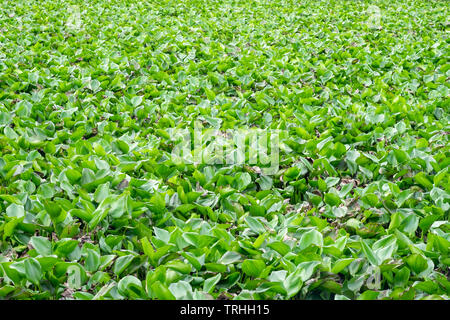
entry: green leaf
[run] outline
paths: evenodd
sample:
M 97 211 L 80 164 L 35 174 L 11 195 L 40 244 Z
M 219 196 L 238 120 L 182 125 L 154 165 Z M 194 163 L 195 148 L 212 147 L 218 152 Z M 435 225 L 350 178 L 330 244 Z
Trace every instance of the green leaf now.
M 372 207 L 375 207 L 379 202 L 379 201 L 378 197 L 374 194 L 365 194 L 361 199 L 362 201 Z
M 50 241 L 47 238 L 38 236 L 32 236 L 30 240 L 30 244 L 35 248 L 39 255 L 45 256 L 53 254 L 52 253 L 52 245 Z
M 117 259 L 115 263 L 113 268 L 113 272 L 118 276 L 129 266 L 135 257 L 134 255 L 126 255 L 118 258 Z
M 131 98 L 131 103 L 133 107 L 135 107 L 139 106 L 142 102 L 143 101 L 143 97 L 141 96 L 133 96 L 135 97 Z
M 89 229 L 92 230 L 104 219 L 105 219 L 108 214 L 109 210 L 109 208 L 102 208 L 101 204 L 92 214 L 92 218 L 90 220 L 88 224 Z
M 374 243 L 372 247 L 373 251 L 376 256 L 378 261 L 381 263 L 388 259 L 390 259 L 395 252 L 396 252 L 398 247 L 396 238 L 394 235 L 390 235 L 382 238 Z
M 287 254 L 287 253 L 291 251 L 291 248 L 286 244 L 282 242 L 278 241 L 268 244 L 268 248 L 269 247 L 273 249 L 283 256 Z
M 259 277 L 262 272 L 265 268 L 265 264 L 263 260 L 252 259 L 248 259 L 243 262 L 241 267 L 243 272 L 249 276 L 257 278 L 258 277 Z
M 346 268 L 349 264 L 355 260 L 354 258 L 344 258 L 336 261 L 331 271 L 333 273 L 337 274 L 339 273 Z
M 361 300 L 376 300 L 380 293 L 380 292 L 370 290 L 366 290 L 356 299 Z
M 338 195 L 337 195 L 333 193 L 326 193 L 324 197 L 324 202 L 329 205 L 332 206 L 336 206 L 340 204 L 341 202 L 341 200 Z
M 298 248 L 301 251 L 309 248 L 313 245 L 319 247 L 320 249 L 323 245 L 323 237 L 321 233 L 314 229 L 313 229 L 304 233 L 301 237 L 299 241 Z
M 5 224 L 3 226 L 3 239 L 4 241 L 7 237 L 11 237 L 14 233 L 17 227 L 24 219 L 24 217 L 20 218 L 13 218 Z
M 190 273 L 192 269 L 190 264 L 185 263 L 178 260 L 173 260 L 166 264 L 166 266 L 170 269 L 172 269 L 179 272 L 183 274 L 188 274 Z
M 409 267 L 415 274 L 419 274 L 427 269 L 428 267 L 427 259 L 422 256 L 423 255 L 417 254 L 413 254 L 409 256 L 404 260 Z
M 433 185 L 431 181 L 429 180 L 424 172 L 418 172 L 414 177 L 414 179 L 418 184 L 426 189 L 431 190 L 433 187 Z
M 160 300 L 173 300 L 177 299 L 175 297 L 166 286 L 159 281 L 157 281 L 151 285 L 151 292 L 153 293 L 154 297 Z
M 247 188 L 248 185 L 252 182 L 250 174 L 246 172 L 242 172 L 244 173 L 238 173 L 235 177 L 235 185 L 237 190 L 242 191 Z
M 257 219 L 250 216 L 246 216 L 245 220 L 247 224 L 253 232 L 260 234 L 265 232 L 266 230 L 261 222 L 260 223 Z
M 242 259 L 242 257 L 239 253 L 232 251 L 228 251 L 227 253 L 226 251 L 218 261 L 218 263 L 224 264 L 226 265 L 235 263 Z
M 56 246 L 54 252 L 55 254 L 61 257 L 66 257 L 70 255 L 78 246 L 78 241 L 69 239 L 63 239 L 56 243 Z
M 25 216 L 24 206 L 22 205 L 18 205 L 14 203 L 11 203 L 6 209 L 6 215 L 9 217 L 20 218 Z
M 36 285 L 40 285 L 39 284 L 42 278 L 42 271 L 41 266 L 37 260 L 33 258 L 28 258 L 24 260 L 24 265 L 26 278 L 31 282 Z
M 101 261 L 100 260 L 100 254 L 96 251 L 92 249 L 87 249 L 87 256 L 85 262 L 85 267 L 87 271 L 92 272 L 97 271 L 100 266 Z
M 214 289 L 216 285 L 220 280 L 221 279 L 221 275 L 220 273 L 215 276 L 212 277 L 205 280 L 203 287 L 203 291 L 208 292 L 206 293 L 211 293 Z
M 122 295 L 131 298 L 139 298 L 141 297 L 143 293 L 141 281 L 135 277 L 130 275 L 128 275 L 120 279 L 120 280 L 117 285 L 118 292 Z
M 379 259 L 377 255 L 375 255 L 374 251 L 367 245 L 365 241 L 361 239 L 360 243 L 361 245 L 362 250 L 368 261 L 374 266 L 378 266 L 380 263 Z

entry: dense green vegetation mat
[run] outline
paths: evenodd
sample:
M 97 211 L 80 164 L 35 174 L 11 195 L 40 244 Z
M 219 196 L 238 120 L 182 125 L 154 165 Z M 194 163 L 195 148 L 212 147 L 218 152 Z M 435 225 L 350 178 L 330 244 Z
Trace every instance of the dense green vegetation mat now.
M 181 1 L 0 1 L 0 299 L 435 299 L 449 299 L 450 196 L 449 175 L 449 1 L 280 1 L 185 0 Z M 197 120 L 206 129 L 263 129 L 270 133 L 279 130 L 279 167 L 273 174 L 264 174 L 262 161 L 250 163 L 251 149 L 242 164 L 176 162 L 172 152 L 178 141 L 173 129 L 188 129 L 191 134 Z

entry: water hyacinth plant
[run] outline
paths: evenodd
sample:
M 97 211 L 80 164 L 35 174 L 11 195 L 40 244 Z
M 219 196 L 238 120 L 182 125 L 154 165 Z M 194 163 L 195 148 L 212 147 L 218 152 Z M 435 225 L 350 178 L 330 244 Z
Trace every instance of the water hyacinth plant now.
M 450 293 L 449 270 L 450 261 L 449 92 L 449 1 L 403 0 L 352 1 L 348 0 L 162 0 L 22 1 L 0 0 L 0 299 L 180 299 L 280 300 L 295 299 L 353 300 L 396 299 L 448 299 Z

